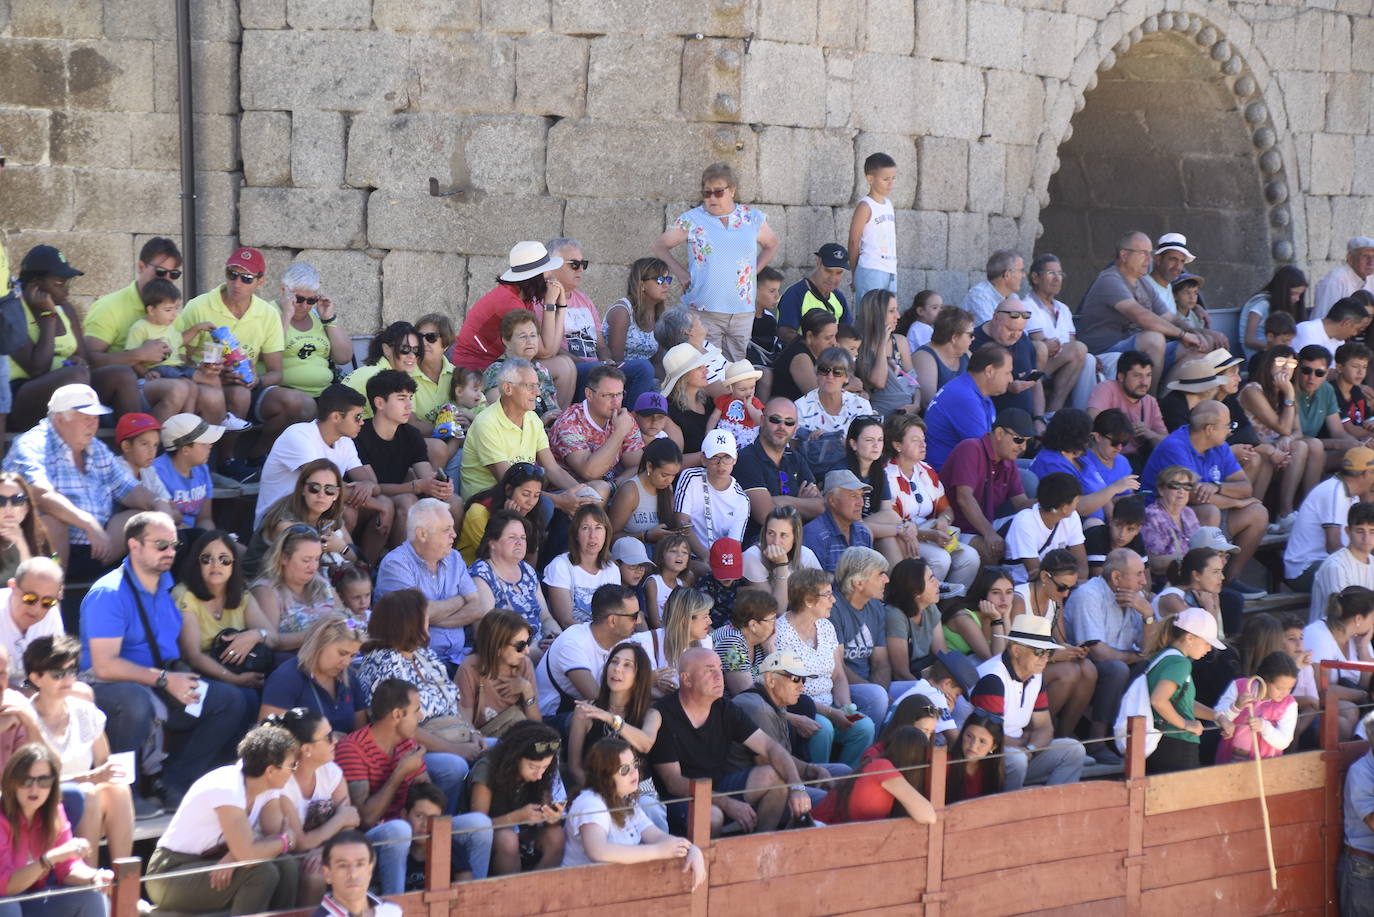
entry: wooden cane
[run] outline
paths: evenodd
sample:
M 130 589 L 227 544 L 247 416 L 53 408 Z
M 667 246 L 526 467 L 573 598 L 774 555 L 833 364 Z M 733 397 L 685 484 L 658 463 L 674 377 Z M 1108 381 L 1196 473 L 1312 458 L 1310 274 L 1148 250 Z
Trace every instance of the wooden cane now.
M 1263 778 L 1262 761 L 1259 744 L 1261 740 L 1259 733 L 1252 728 L 1251 733 L 1252 755 L 1255 765 L 1266 845 L 1266 850 L 1271 889 L 1277 891 L 1277 875 L 1269 814 Z M 1254 703 L 1267 694 L 1267 686 L 1264 680 L 1257 675 L 1249 679 L 1248 690 L 1256 698 L 1250 702 L 1250 718 L 1255 717 Z M 1256 682 L 1259 686 L 1258 691 L 1254 688 Z

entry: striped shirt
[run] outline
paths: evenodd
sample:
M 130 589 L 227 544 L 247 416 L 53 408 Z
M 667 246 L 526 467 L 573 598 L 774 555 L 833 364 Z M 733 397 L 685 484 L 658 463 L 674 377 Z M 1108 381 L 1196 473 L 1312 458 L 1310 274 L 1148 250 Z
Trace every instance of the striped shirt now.
M 373 737 L 372 726 L 368 725 L 348 735 L 337 745 L 335 759 L 348 783 L 367 781 L 369 796 L 377 793 L 394 771 L 398 761 L 418 745 L 413 738 L 402 739 L 389 754 L 380 749 Z M 401 782 L 380 821 L 400 818 L 406 803 L 410 784 L 427 770 L 422 763 L 420 768 Z
M 102 441 L 93 438 L 84 451 L 84 470 L 77 470 L 72 450 L 47 417 L 32 428 L 16 437 L 2 467 L 20 474 L 33 486 L 53 490 L 65 497 L 77 508 L 88 513 L 104 526 L 113 514 L 113 502 L 124 498 L 138 483 Z M 70 544 L 89 544 L 89 535 L 82 529 L 70 525 Z

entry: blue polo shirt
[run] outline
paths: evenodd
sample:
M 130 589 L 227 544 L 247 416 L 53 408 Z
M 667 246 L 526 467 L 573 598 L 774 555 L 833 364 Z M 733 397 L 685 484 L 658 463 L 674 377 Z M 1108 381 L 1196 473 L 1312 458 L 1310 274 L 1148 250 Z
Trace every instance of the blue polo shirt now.
M 330 723 L 333 731 L 350 733 L 356 730 L 355 713 L 366 708 L 360 692 L 356 690 L 348 669 L 336 683 L 333 698 L 309 675 L 302 670 L 293 656 L 276 668 L 265 681 L 262 704 L 287 710 L 297 707 L 305 708 L 322 714 Z
M 1101 474 L 1102 465 L 1088 462 L 1088 455 L 1080 457 L 1078 466 L 1060 452 L 1046 449 L 1037 454 L 1029 469 L 1041 479 L 1050 473 L 1061 472 L 1069 474 L 1079 480 L 1084 494 L 1094 493 L 1108 486 Z M 1103 507 L 1085 517 L 1096 518 L 1105 522 L 1105 515 Z
M 814 552 L 823 569 L 834 571 L 842 552 L 852 546 L 872 547 L 874 542 L 868 528 L 859 521 L 850 526 L 849 539 L 845 539 L 829 510 L 821 515 L 806 524 L 803 530 L 803 544 Z
M 1183 426 L 1172 432 L 1155 446 L 1141 474 L 1141 485 L 1144 490 L 1154 491 L 1156 478 L 1159 471 L 1172 465 L 1179 465 L 1193 470 L 1201 482 L 1219 484 L 1230 476 L 1241 470 L 1229 447 L 1224 444 L 1211 448 L 1205 453 L 1198 453 L 1191 443 L 1188 426 Z
M 939 472 L 953 448 L 966 439 L 977 439 L 991 431 L 995 413 L 992 400 L 979 389 L 972 376 L 966 373 L 957 376 L 937 392 L 927 409 L 925 417 L 927 428 L 927 462 Z
M 418 589 L 430 602 L 474 594 L 477 589 L 459 552 L 453 549 L 439 561 L 436 572 L 431 572 L 426 562 L 417 555 L 410 541 L 406 541 L 384 556 L 378 567 L 374 588 L 374 600 L 390 592 L 408 588 Z M 467 654 L 465 628 L 430 627 L 430 649 L 444 660 L 458 665 Z
M 135 664 L 150 667 L 157 667 L 135 600 L 135 589 L 146 614 L 164 665 L 181 656 L 178 639 L 182 625 L 182 616 L 171 597 L 172 577 L 167 573 L 161 574 L 156 593 L 150 593 L 140 584 L 127 558 L 120 566 L 97 579 L 83 600 L 80 608 L 81 668 L 85 671 L 91 667 L 90 641 L 94 639 L 117 638 L 122 639 L 119 657 Z

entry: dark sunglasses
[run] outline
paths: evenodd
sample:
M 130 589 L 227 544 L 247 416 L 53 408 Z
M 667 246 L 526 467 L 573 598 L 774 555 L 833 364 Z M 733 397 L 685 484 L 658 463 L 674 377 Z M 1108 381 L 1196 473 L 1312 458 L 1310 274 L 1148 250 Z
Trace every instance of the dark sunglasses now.
M 674 280 L 673 275 L 663 275 L 652 278 L 654 282 L 661 286 L 671 286 Z
M 398 355 L 421 355 L 422 351 L 421 347 L 405 344 L 401 344 L 392 349 Z
M 8 505 L 17 507 L 27 505 L 29 501 L 27 495 L 22 492 L 8 496 L 0 495 L 0 506 L 4 506 Z
M 23 592 L 20 597 L 23 604 L 30 605 L 41 604 L 43 608 L 50 609 L 58 605 L 60 601 L 59 597 L 44 596 L 40 597 L 38 594 L 31 592 Z
M 564 262 L 574 270 L 586 271 L 590 264 L 589 259 L 569 259 Z
M 297 304 L 307 304 L 313 306 L 317 304 L 321 299 L 322 297 L 317 296 L 313 297 L 308 297 L 297 294 L 295 300 Z
M 249 273 L 242 273 L 229 269 L 226 273 L 226 277 L 229 282 L 237 282 L 245 284 L 250 284 L 255 282 L 261 275 L 256 275 Z
M 333 496 L 338 494 L 340 489 L 339 485 L 331 484 L 324 484 L 313 482 L 306 482 L 304 486 L 305 490 L 311 494 L 317 495 L 322 492 L 327 495 Z
M 175 550 L 181 546 L 180 540 L 154 539 L 141 539 L 144 544 L 150 544 L 159 552 L 165 552 L 169 550 Z
M 1031 437 L 1028 437 L 1016 435 L 1012 435 L 1011 438 L 1014 444 L 1018 445 L 1022 445 L 1028 442 Z
M 844 376 L 849 374 L 846 369 L 842 367 L 819 367 L 815 370 L 818 377 L 831 375 L 836 376 Z
M 535 754 L 541 755 L 558 752 L 561 747 L 561 740 L 557 739 L 533 743 L 532 747 Z
M 780 495 L 790 495 L 790 479 L 786 471 L 779 469 L 779 483 Z
M 790 427 L 796 426 L 798 420 L 793 417 L 789 417 L 785 418 L 779 415 L 771 414 L 767 416 L 768 423 Z
M 1185 482 L 1178 481 L 1165 483 L 1160 485 L 1161 489 L 1170 490 L 1174 490 L 1191 491 L 1195 485 L 1190 482 Z
M 528 462 L 519 462 L 512 465 L 508 472 L 513 471 L 522 476 L 542 480 L 544 477 L 544 469 L 541 467 Z
M 795 684 L 803 684 L 807 681 L 807 677 L 783 672 L 784 673 L 777 673 Z
M 1028 647 L 1036 658 L 1042 658 L 1049 657 L 1054 651 L 1053 649 L 1036 647 Z
M 730 190 L 728 186 L 726 187 L 711 189 L 702 189 L 702 195 L 703 199 L 716 198 L 721 198 Z
M 518 652 L 523 653 L 528 649 L 531 641 L 527 639 L 524 639 L 516 642 L 510 645 Z
M 1131 436 L 1123 439 L 1112 439 L 1104 437 L 1102 438 L 1110 445 L 1115 448 L 1125 448 L 1131 441 Z
M 1303 366 L 1299 368 L 1303 375 L 1314 376 L 1321 378 L 1327 374 L 1327 369 L 1319 369 L 1308 366 Z
M 638 610 L 632 613 L 612 613 L 611 616 L 618 617 L 625 617 L 637 620 L 642 614 Z
M 59 679 L 72 677 L 73 678 L 77 676 L 79 672 L 79 667 L 75 664 L 60 668 L 48 669 L 46 673 L 55 678 Z
M 1029 319 L 1032 314 L 1028 311 L 1002 310 L 997 310 L 999 314 L 1004 314 L 1014 318 Z
M 1050 582 L 1060 594 L 1067 594 L 1074 586 L 1062 584 L 1051 576 L 1049 578 Z
M 441 341 L 441 335 L 437 332 L 425 332 L 418 335 L 426 342 L 432 344 Z
M 295 535 L 308 536 L 313 536 L 318 540 L 319 534 L 318 530 L 311 526 L 303 523 L 292 524 L 283 534 L 283 537 Z
M 202 553 L 199 557 L 199 562 L 203 565 L 208 565 L 217 561 L 220 566 L 225 567 L 229 567 L 233 565 L 234 561 L 233 557 L 228 554 L 213 555 L 208 553 Z
M 169 279 L 173 281 L 180 279 L 182 275 L 182 271 L 178 269 L 170 269 L 154 266 L 153 270 L 157 278 L 165 279 Z
M 44 788 L 48 788 L 52 787 L 55 781 L 55 776 L 50 774 L 36 777 L 26 775 L 17 779 L 17 783 L 21 787 L 27 788 L 36 786 Z

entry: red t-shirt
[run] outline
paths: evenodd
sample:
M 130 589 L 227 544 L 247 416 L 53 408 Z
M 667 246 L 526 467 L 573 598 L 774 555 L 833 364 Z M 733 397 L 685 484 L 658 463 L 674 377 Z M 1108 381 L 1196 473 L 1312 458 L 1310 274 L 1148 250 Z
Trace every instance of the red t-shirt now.
M 857 821 L 877 820 L 891 817 L 897 800 L 881 785 L 894 776 L 900 777 L 891 760 L 878 756 L 862 766 L 849 799 L 846 813 L 839 812 L 840 802 L 838 791 L 831 791 L 813 810 L 813 817 L 827 825 Z
M 457 367 L 482 371 L 504 355 L 505 347 L 500 336 L 500 326 L 505 314 L 517 308 L 528 308 L 535 312 L 537 322 L 542 316 L 542 306 L 535 308 L 523 301 L 515 287 L 499 282 L 496 287 L 472 304 L 468 310 L 450 353 L 451 362 Z
M 367 781 L 370 795 L 375 794 L 385 783 L 396 768 L 397 761 L 417 745 L 413 738 L 400 741 L 389 755 L 382 751 L 373 738 L 371 724 L 350 734 L 338 744 L 334 758 L 342 771 L 347 783 Z M 409 785 L 420 775 L 426 773 L 426 768 L 422 765 L 418 770 L 405 779 L 397 789 L 381 820 L 387 820 L 400 817 L 407 801 Z

